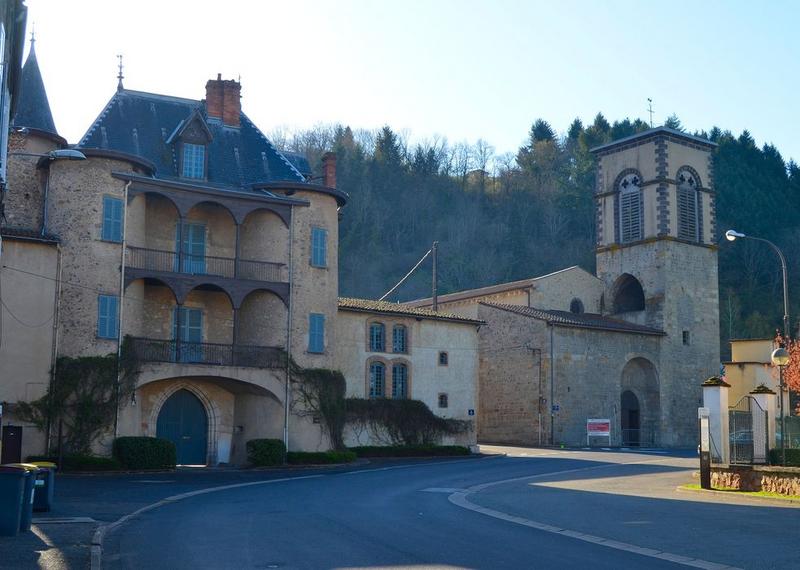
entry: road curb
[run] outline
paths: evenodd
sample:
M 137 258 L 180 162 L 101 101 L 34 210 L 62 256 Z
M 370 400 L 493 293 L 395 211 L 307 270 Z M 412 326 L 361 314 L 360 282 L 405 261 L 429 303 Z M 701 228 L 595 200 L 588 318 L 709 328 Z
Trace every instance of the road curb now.
M 691 493 L 706 494 L 722 496 L 733 498 L 748 500 L 761 503 L 765 503 L 785 506 L 788 503 L 794 505 L 800 505 L 800 499 L 790 498 L 769 497 L 744 494 L 740 494 L 736 491 L 725 491 L 713 489 L 692 488 L 684 486 L 677 486 L 676 491 L 683 493 Z

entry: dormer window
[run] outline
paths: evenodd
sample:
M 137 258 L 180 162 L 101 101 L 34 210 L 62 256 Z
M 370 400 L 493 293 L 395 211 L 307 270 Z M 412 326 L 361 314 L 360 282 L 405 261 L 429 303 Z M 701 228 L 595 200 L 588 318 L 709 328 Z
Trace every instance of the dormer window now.
M 205 179 L 205 145 L 188 143 L 183 143 L 182 164 L 182 177 L 186 178 Z

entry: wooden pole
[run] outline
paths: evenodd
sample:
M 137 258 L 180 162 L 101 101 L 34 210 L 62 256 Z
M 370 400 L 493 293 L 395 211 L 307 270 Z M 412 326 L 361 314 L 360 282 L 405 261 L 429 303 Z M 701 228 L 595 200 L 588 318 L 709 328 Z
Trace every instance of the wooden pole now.
M 432 305 L 433 311 L 438 311 L 438 283 L 437 266 L 438 256 L 437 252 L 438 248 L 438 242 L 434 240 L 432 247 Z

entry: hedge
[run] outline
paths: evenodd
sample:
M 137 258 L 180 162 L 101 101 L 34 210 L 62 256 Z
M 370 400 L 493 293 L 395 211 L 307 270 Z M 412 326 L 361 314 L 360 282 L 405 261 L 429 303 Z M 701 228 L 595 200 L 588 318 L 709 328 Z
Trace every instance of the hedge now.
M 247 441 L 246 445 L 248 460 L 251 465 L 256 466 L 277 466 L 283 464 L 286 453 L 286 448 L 282 440 L 276 439 L 255 439 Z
M 58 471 L 76 471 L 80 472 L 103 471 L 117 471 L 123 468 L 122 464 L 116 458 L 110 457 L 102 457 L 83 455 L 68 455 L 63 457 L 60 463 L 57 457 L 49 456 L 30 456 L 26 459 L 30 462 L 37 461 L 49 461 L 57 464 Z
M 785 450 L 786 458 L 786 466 L 800 467 L 800 449 L 793 448 Z M 782 459 L 781 448 L 770 450 L 770 464 L 774 466 L 780 466 L 782 463 Z
M 450 446 L 443 446 L 422 444 L 420 445 L 378 446 L 360 446 L 348 448 L 352 451 L 359 457 L 422 457 L 445 456 L 462 456 L 471 455 L 469 447 L 452 445 Z
M 119 437 L 114 441 L 113 454 L 126 469 L 170 469 L 176 467 L 176 448 L 173 442 L 165 439 L 150 437 Z
M 355 453 L 351 451 L 326 451 L 324 452 L 289 452 L 287 455 L 287 463 L 297 465 L 332 464 L 348 463 L 354 461 L 357 457 Z

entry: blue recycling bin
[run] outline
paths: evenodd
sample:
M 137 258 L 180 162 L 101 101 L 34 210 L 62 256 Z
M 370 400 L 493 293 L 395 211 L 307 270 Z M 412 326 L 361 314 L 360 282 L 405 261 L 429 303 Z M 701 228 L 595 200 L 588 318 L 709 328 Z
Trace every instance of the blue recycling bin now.
M 54 492 L 56 464 L 51 462 L 31 462 L 31 465 L 36 465 L 39 469 L 36 476 L 33 509 L 34 512 L 50 512 L 54 501 Z
M 20 521 L 20 531 L 29 531 L 31 527 L 32 519 L 35 487 L 37 480 L 38 467 L 32 464 L 24 463 L 17 463 L 15 464 L 6 464 L 6 466 L 17 468 L 25 470 L 28 476 L 25 479 L 23 494 L 23 500 Z
M 20 531 L 24 492 L 26 481 L 32 478 L 31 474 L 23 468 L 0 465 L 0 506 L 0 536 L 16 536 Z

